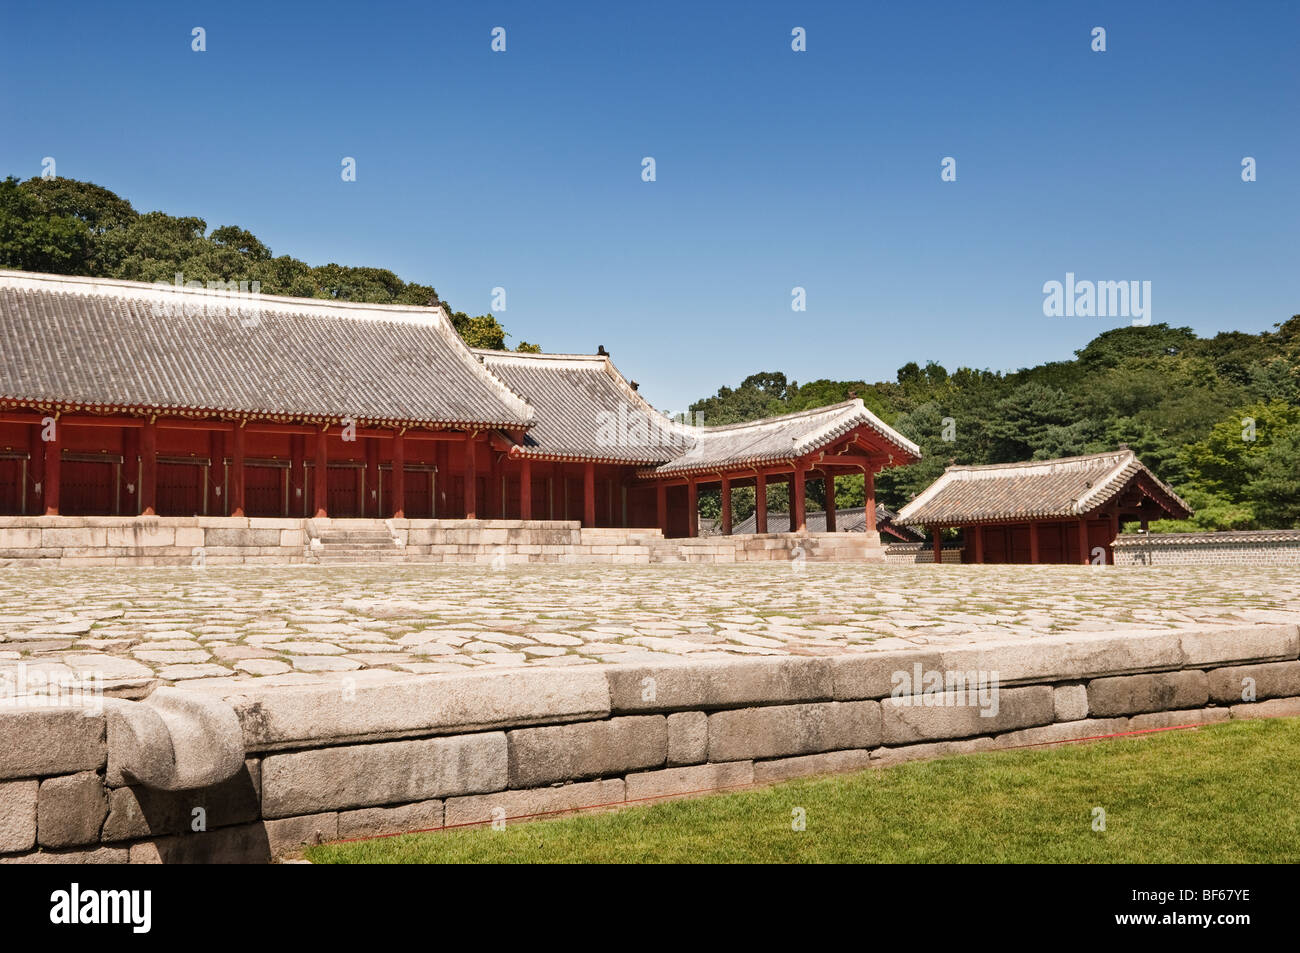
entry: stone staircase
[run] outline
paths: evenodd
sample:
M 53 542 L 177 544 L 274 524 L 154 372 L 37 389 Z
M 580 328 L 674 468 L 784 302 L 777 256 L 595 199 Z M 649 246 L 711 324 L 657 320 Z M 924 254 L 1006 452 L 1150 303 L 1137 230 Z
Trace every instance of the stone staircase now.
M 624 558 L 611 560 L 615 562 L 673 562 L 684 561 L 678 552 L 675 542 L 665 539 L 661 530 L 657 528 L 631 529 L 618 528 L 584 528 L 580 530 L 582 546 L 592 546 L 592 556 L 620 556 Z
M 358 521 L 358 525 L 350 526 L 343 520 L 333 520 L 326 524 L 311 525 L 317 521 L 308 521 L 308 528 L 305 560 L 310 563 L 323 564 L 355 564 L 403 562 L 405 557 L 404 547 L 398 545 L 387 525 L 370 520 Z

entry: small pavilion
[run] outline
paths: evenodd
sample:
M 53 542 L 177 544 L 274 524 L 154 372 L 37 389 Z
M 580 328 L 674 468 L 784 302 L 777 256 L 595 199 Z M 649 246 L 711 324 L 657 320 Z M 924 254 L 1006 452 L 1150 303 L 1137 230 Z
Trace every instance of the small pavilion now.
M 937 480 L 899 511 L 899 522 L 928 528 L 932 535 L 936 563 L 940 561 L 941 529 L 960 528 L 964 540 L 963 563 L 1094 563 L 1102 553 L 1107 565 L 1113 562 L 1112 546 L 1123 522 L 1139 522 L 1144 531 L 1153 519 L 1186 519 L 1192 511 L 1169 486 L 1158 479 L 1126 446 L 1116 451 L 1075 457 L 983 466 L 949 466 Z

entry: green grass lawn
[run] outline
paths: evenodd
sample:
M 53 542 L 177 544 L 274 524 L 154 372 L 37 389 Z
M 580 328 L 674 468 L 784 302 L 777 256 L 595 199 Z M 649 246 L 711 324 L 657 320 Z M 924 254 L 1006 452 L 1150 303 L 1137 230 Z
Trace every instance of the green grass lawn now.
M 469 828 L 314 847 L 306 855 L 314 863 L 857 862 L 1296 863 L 1300 852 L 1300 718 L 1231 722 L 1203 728 L 1051 748 L 968 755 L 619 810 L 510 824 L 503 830 Z M 1105 809 L 1105 832 L 1092 830 L 1095 807 Z M 791 830 L 796 807 L 806 812 L 806 830 Z

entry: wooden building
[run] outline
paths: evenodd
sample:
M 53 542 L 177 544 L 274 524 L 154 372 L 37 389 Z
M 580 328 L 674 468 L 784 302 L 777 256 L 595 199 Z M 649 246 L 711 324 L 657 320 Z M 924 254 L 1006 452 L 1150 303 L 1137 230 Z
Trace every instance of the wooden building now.
M 806 527 L 809 532 L 845 532 L 851 533 L 867 531 L 866 507 L 847 507 L 836 509 L 833 505 L 830 510 L 810 511 L 806 515 Z M 875 527 L 882 540 L 893 542 L 923 542 L 925 537 L 908 526 L 898 522 L 898 514 L 878 502 L 875 508 Z M 768 517 L 768 532 L 788 532 L 789 514 L 785 512 L 769 512 Z M 751 513 L 747 518 L 736 525 L 734 532 L 741 535 L 755 533 L 757 513 Z
M 938 562 L 942 528 L 961 528 L 964 542 L 963 563 L 1073 563 L 1114 562 L 1111 548 L 1123 522 L 1140 522 L 1144 530 L 1152 519 L 1182 519 L 1191 516 L 1191 509 L 1124 446 L 1117 451 L 1076 457 L 985 466 L 949 466 L 937 481 L 900 510 L 898 521 L 930 529 Z
M 802 494 L 807 481 L 865 472 L 870 503 L 875 472 L 919 459 L 920 450 L 869 412 L 860 400 L 726 428 L 690 426 L 671 420 L 647 403 L 604 355 L 530 355 L 467 349 L 441 309 L 260 296 L 131 282 L 0 271 L 0 515 L 101 515 L 569 519 L 587 526 L 659 527 L 668 535 L 697 535 L 699 487 L 721 486 L 725 529 L 730 532 L 730 489 L 756 485 L 760 503 L 758 532 L 766 531 L 765 486 L 771 482 L 791 482 L 795 530 L 807 529 Z

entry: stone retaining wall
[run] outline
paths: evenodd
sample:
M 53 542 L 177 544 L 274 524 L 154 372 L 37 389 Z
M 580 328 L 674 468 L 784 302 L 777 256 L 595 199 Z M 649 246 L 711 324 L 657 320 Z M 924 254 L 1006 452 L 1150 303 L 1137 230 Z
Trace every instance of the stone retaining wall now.
M 41 565 L 80 566 L 161 566 L 285 564 L 388 561 L 475 564 L 569 563 L 641 564 L 669 562 L 736 562 L 785 560 L 881 562 L 885 555 L 877 534 L 771 534 L 666 540 L 657 529 L 581 528 L 577 521 L 463 520 L 336 520 L 210 517 L 55 517 L 0 517 L 0 566 Z M 391 549 L 349 547 L 344 542 L 335 558 L 320 540 L 352 531 L 394 541 Z
M 1129 731 L 1273 715 L 1300 715 L 1300 627 L 1261 624 L 1245 628 L 1073 634 L 927 651 L 504 671 L 460 675 L 356 677 L 311 684 L 177 690 L 159 718 L 144 717 L 121 701 L 97 715 L 67 710 L 0 710 L 0 862 L 263 862 L 319 841 L 461 825 L 712 790 L 950 754 L 1059 742 Z M 921 671 L 997 673 L 998 704 L 926 705 L 924 696 L 892 696 L 899 674 L 912 675 Z M 165 790 L 138 782 L 145 776 L 164 786 L 181 775 L 168 764 L 188 740 L 192 747 L 220 749 L 221 777 L 196 790 Z M 204 768 L 191 757 L 183 776 L 197 777 Z M 185 706 L 174 697 L 189 694 L 196 704 Z
M 1116 538 L 1113 548 L 1115 564 L 1123 566 L 1153 565 L 1158 566 L 1221 564 L 1242 565 L 1300 565 L 1300 530 L 1277 530 L 1273 531 L 1242 531 L 1211 533 L 1123 534 Z

